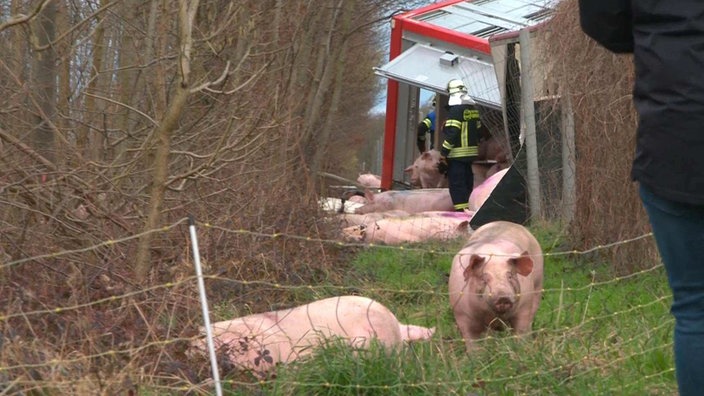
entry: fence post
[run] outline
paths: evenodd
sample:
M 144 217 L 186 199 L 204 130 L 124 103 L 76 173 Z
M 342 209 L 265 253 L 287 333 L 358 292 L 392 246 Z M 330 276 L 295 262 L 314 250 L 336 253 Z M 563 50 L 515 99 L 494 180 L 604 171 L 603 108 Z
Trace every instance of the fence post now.
M 210 322 L 208 305 L 199 253 L 197 237 L 195 230 L 195 222 L 192 216 L 189 214 L 189 230 L 192 243 L 193 256 L 197 278 L 203 317 L 206 334 L 207 345 L 210 358 L 212 373 L 217 396 L 222 396 L 222 388 L 219 376 L 219 372 Z
M 522 106 L 523 122 L 522 122 L 525 134 L 525 144 L 527 159 L 527 185 L 529 202 L 531 213 L 531 218 L 542 217 L 541 204 L 540 184 L 537 151 L 534 99 L 534 93 L 532 77 L 530 38 L 530 31 L 526 28 L 522 28 L 519 35 L 520 55 L 521 102 Z
M 562 174 L 563 178 L 562 195 L 562 220 L 564 224 L 568 224 L 574 219 L 576 208 L 576 167 L 574 117 L 572 110 L 570 96 L 566 95 L 561 100 L 561 116 L 562 146 Z

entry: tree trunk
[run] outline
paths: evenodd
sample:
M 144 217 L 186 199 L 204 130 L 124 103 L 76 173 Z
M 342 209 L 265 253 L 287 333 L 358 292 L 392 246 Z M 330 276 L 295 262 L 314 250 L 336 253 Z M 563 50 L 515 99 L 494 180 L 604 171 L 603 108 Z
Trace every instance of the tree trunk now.
M 33 133 L 32 144 L 35 150 L 49 161 L 54 162 L 55 152 L 54 134 L 50 124 L 51 118 L 55 116 L 56 110 L 56 54 L 52 43 L 55 38 L 55 28 L 57 8 L 56 2 L 47 3 L 38 16 L 33 29 L 35 47 L 47 47 L 46 50 L 34 51 L 33 72 L 36 89 L 36 101 L 39 107 L 36 119 L 37 125 Z
M 125 0 L 121 12 L 123 18 L 132 23 L 123 25 L 120 33 L 118 61 L 119 67 L 117 74 L 117 86 L 119 90 L 119 102 L 123 105 L 119 109 L 119 113 L 117 129 L 121 135 L 119 141 L 125 136 L 134 135 L 137 115 L 130 108 L 139 108 L 138 101 L 136 97 L 140 79 L 139 41 L 137 32 L 132 30 L 132 26 L 139 26 L 141 0 Z M 128 147 L 126 139 L 116 147 L 116 158 L 121 158 L 125 153 Z
M 78 131 L 77 142 L 77 149 L 90 160 L 97 161 L 100 159 L 100 150 L 104 145 L 106 137 L 97 130 L 101 129 L 96 125 L 101 121 L 96 111 L 97 107 L 95 96 L 87 95 L 85 99 L 85 105 L 84 122 Z M 93 40 L 93 51 L 91 65 L 90 78 L 86 88 L 86 92 L 95 94 L 100 83 L 106 51 L 104 16 L 99 15 L 96 22 L 98 26 L 96 28 Z M 101 0 L 100 8 L 107 6 L 108 0 Z
M 145 282 L 150 269 L 150 248 L 152 237 L 152 232 L 158 226 L 169 172 L 169 156 L 172 132 L 177 129 L 179 119 L 186 105 L 190 89 L 190 69 L 193 23 L 198 5 L 198 0 L 179 0 L 179 45 L 180 45 L 178 70 L 180 74 L 180 82 L 177 86 L 171 102 L 155 133 L 156 140 L 156 150 L 147 220 L 143 230 L 143 234 L 139 242 L 135 267 L 135 274 L 138 281 Z
M 65 135 L 70 128 L 72 118 L 70 112 L 69 100 L 71 96 L 71 60 L 74 55 L 72 43 L 67 40 L 62 40 L 55 45 L 59 50 L 60 67 L 58 79 L 59 83 L 58 90 L 57 110 L 61 116 L 57 118 L 55 124 L 57 129 L 54 133 L 64 134 L 54 139 L 56 152 L 61 154 L 55 160 L 55 164 L 59 169 L 63 169 L 67 159 L 69 151 L 73 149 L 67 145 L 68 141 Z M 58 7 L 56 20 L 59 33 L 68 31 L 71 27 L 69 14 L 70 10 L 64 1 L 58 1 L 57 7 Z
M 314 138 L 314 148 L 311 152 L 311 172 L 315 174 L 321 170 L 322 159 L 325 155 L 332 131 L 336 126 L 332 120 L 336 115 L 336 107 L 339 101 L 341 85 L 340 81 L 345 65 L 346 41 L 345 37 L 350 27 L 350 19 L 354 8 L 349 6 L 351 2 L 345 7 L 341 1 L 336 10 L 330 30 L 331 32 L 339 30 L 343 34 L 335 40 L 331 35 L 327 44 L 332 48 L 319 85 L 311 109 L 311 118 L 307 120 L 306 127 L 310 129 L 310 133 Z M 330 105 L 324 107 L 323 100 Z M 323 112 L 323 107 L 328 111 Z

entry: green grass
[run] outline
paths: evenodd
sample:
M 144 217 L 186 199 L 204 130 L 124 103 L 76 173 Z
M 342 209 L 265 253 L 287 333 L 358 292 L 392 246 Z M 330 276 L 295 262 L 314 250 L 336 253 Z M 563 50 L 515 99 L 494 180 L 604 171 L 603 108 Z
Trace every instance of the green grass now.
M 447 276 L 452 258 L 461 245 L 422 245 L 404 249 L 372 248 L 363 250 L 354 261 L 353 270 L 347 276 L 346 285 L 359 290 L 389 307 L 402 322 L 438 327 L 432 341 L 416 343 L 390 354 L 378 348 L 356 352 L 337 343 L 331 343 L 309 360 L 280 368 L 274 380 L 246 385 L 236 383 L 229 388 L 232 394 L 324 395 L 676 395 L 671 343 L 673 320 L 669 314 L 670 296 L 663 268 L 656 268 L 621 278 L 613 274 L 610 263 L 589 262 L 582 256 L 557 254 L 562 236 L 546 226 L 532 230 L 541 243 L 545 254 L 545 291 L 529 337 L 518 339 L 507 333 L 493 333 L 478 343 L 481 347 L 470 355 L 466 353 L 447 300 Z

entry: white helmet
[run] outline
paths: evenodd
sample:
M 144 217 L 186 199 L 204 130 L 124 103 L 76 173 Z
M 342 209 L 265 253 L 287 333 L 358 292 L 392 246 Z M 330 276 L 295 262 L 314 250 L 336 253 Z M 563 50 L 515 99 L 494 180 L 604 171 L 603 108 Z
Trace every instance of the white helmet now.
M 453 79 L 448 82 L 447 86 L 447 90 L 449 95 L 448 105 L 452 106 L 462 104 L 473 104 L 475 103 L 468 94 L 468 91 L 462 80 L 458 79 Z

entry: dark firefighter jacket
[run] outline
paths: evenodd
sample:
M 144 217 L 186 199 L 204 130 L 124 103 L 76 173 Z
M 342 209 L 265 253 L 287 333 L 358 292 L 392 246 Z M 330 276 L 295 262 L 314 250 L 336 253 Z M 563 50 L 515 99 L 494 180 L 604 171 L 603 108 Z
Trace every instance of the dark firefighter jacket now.
M 429 148 L 432 149 L 433 147 L 433 142 L 435 127 L 435 111 L 433 110 L 427 114 L 423 120 L 418 124 L 417 131 L 417 145 L 420 150 L 424 151 L 426 137 L 426 133 L 430 133 L 430 143 Z
M 632 168 L 632 177 L 652 190 L 655 194 L 670 200 L 704 206 L 704 0 L 580 0 L 580 20 L 583 30 L 603 46 L 615 52 L 633 52 L 636 79 L 632 98 L 639 116 L 635 157 Z
M 479 116 L 479 111 L 472 105 L 461 104 L 449 107 L 448 116 L 443 128 L 444 140 L 440 151 L 441 155 L 450 159 L 470 162 L 474 160 L 478 154 L 478 145 L 481 134 L 481 124 Z

